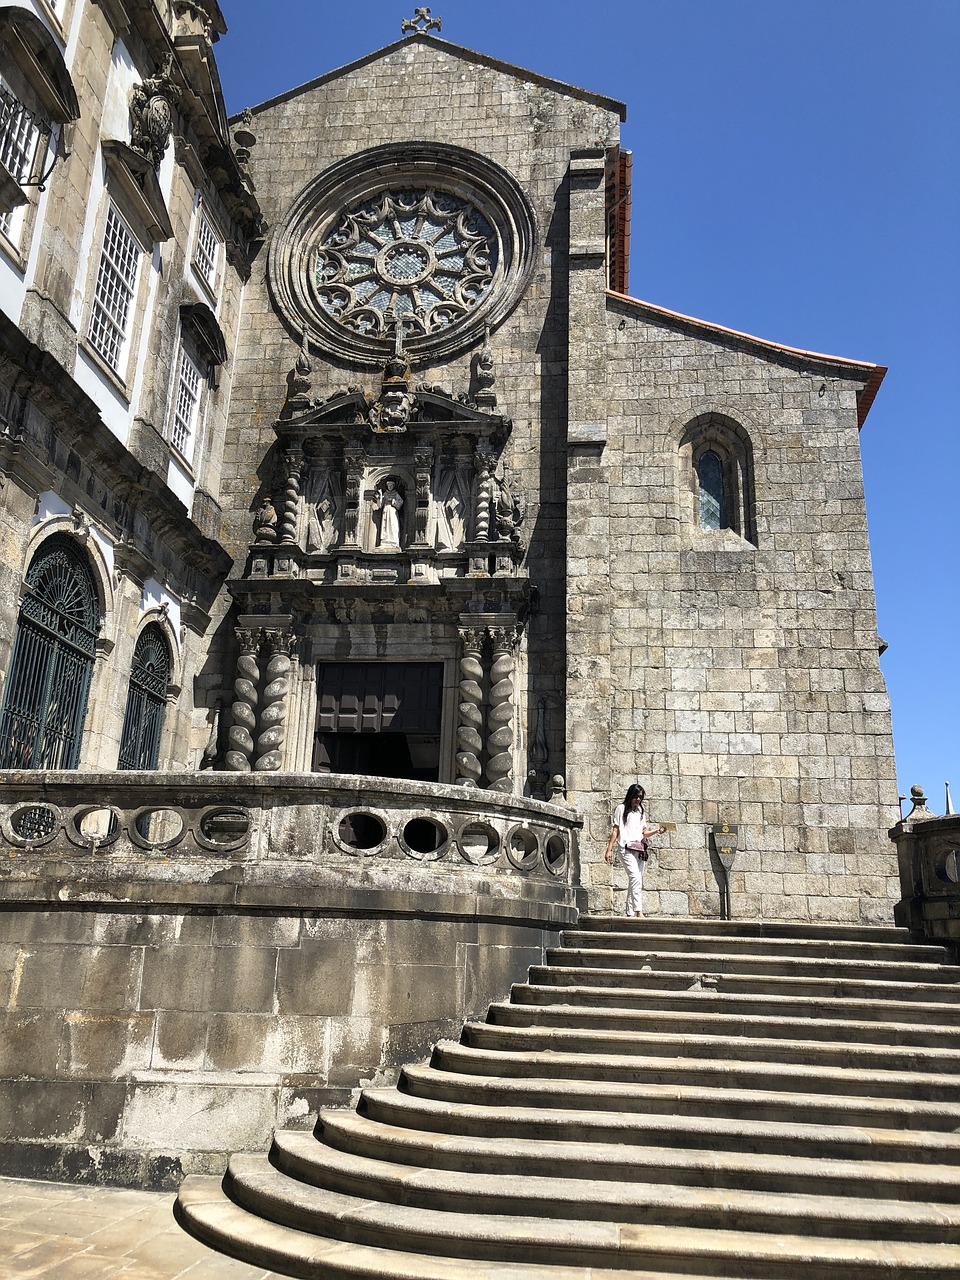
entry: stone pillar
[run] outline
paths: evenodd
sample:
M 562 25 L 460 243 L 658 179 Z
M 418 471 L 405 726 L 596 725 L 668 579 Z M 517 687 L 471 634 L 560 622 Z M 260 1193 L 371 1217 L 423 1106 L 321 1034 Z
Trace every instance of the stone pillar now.
M 483 642 L 483 630 L 478 628 L 460 628 L 461 649 L 457 741 L 457 783 L 466 786 L 478 786 L 481 775 L 480 759 L 483 748 L 482 678 L 483 668 L 481 657 Z
M 413 526 L 414 532 L 413 547 L 423 549 L 429 546 L 428 540 L 431 494 L 431 474 L 433 466 L 434 454 L 432 447 L 417 447 L 414 452 L 416 487 L 416 503 Z
M 346 469 L 345 480 L 345 501 L 343 539 L 342 547 L 353 549 L 359 546 L 358 532 L 359 518 L 359 510 L 364 469 L 364 456 L 362 448 L 352 442 L 344 451 Z
M 256 743 L 256 758 L 252 768 L 257 771 L 276 771 L 281 768 L 283 760 L 283 748 L 286 732 L 287 700 L 289 692 L 289 678 L 291 666 L 290 651 L 294 641 L 292 632 L 271 629 L 264 632 L 270 657 L 265 672 L 266 682 L 263 692 L 260 719 L 260 730 Z
M 474 523 L 474 541 L 479 542 L 489 541 L 492 527 L 497 489 L 493 474 L 494 461 L 488 449 L 480 447 L 477 451 L 475 458 L 477 477 L 476 500 Z
M 297 540 L 297 530 L 300 502 L 301 476 L 304 463 L 302 451 L 298 448 L 290 448 L 286 454 L 286 465 L 287 469 L 282 510 L 279 527 L 279 543 L 294 544 Z
M 487 766 L 488 789 L 511 793 L 513 789 L 514 699 L 514 677 L 515 665 L 512 651 L 517 637 L 513 627 L 493 627 L 489 629 L 492 646 L 492 660 L 490 674 L 489 708 L 487 717 L 488 735 L 487 743 L 489 754 Z
M 240 653 L 237 665 L 237 675 L 234 685 L 235 699 L 232 705 L 232 721 L 228 736 L 229 747 L 225 757 L 226 769 L 233 771 L 250 771 L 254 747 L 253 734 L 256 724 L 256 713 L 260 672 L 257 656 L 261 633 L 255 630 L 238 629 L 237 634 L 240 644 Z

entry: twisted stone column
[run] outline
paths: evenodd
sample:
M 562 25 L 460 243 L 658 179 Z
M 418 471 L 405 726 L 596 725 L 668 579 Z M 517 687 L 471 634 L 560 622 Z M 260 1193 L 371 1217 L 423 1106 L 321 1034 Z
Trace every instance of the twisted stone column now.
M 233 771 L 250 771 L 254 747 L 253 734 L 256 724 L 256 713 L 260 672 L 257 656 L 261 633 L 251 630 L 238 630 L 237 634 L 240 642 L 240 653 L 237 665 L 237 676 L 234 686 L 235 699 L 232 705 L 232 721 L 228 736 L 229 747 L 225 757 L 226 769 Z
M 476 542 L 489 542 L 493 513 L 497 492 L 497 487 L 493 475 L 493 461 L 487 452 L 478 451 L 476 459 L 477 475 L 477 485 L 474 536 Z
M 489 757 L 486 770 L 489 789 L 509 793 L 513 791 L 514 685 L 513 678 L 515 667 L 512 651 L 515 640 L 514 628 L 495 627 L 490 629 L 493 653 L 490 675 L 491 683 L 487 724 L 489 732 L 487 742 Z
M 289 633 L 277 631 L 267 631 L 266 636 L 270 651 L 270 657 L 265 671 L 266 682 L 263 692 L 260 719 L 260 731 L 256 744 L 256 758 L 253 767 L 255 771 L 276 771 L 281 768 L 286 731 L 287 699 L 289 691 L 289 675 L 291 668 L 290 651 L 294 637 Z
M 463 628 L 460 632 L 462 651 L 460 661 L 460 685 L 459 720 L 457 732 L 457 783 L 466 786 L 478 786 L 481 775 L 480 757 L 483 749 L 482 731 L 483 725 L 482 702 L 482 688 L 483 668 L 481 660 L 483 633 L 481 629 Z
M 287 544 L 296 543 L 301 487 L 301 477 L 304 461 L 302 453 L 298 450 L 290 450 L 287 454 L 287 477 L 285 482 L 283 504 L 279 530 L 279 542 Z

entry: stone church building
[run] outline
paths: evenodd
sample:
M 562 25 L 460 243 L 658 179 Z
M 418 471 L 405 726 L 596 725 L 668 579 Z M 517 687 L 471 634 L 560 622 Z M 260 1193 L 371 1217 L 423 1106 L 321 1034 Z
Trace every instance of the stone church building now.
M 447 42 L 422 18 L 400 40 L 227 121 L 212 46 L 227 29 L 215 0 L 26 0 L 0 6 L 0 778 L 3 944 L 11 977 L 9 1091 L 37 1103 L 34 1168 L 68 1170 L 81 1147 L 148 1161 L 115 1176 L 157 1178 L 161 1151 L 191 1168 L 316 1105 L 342 1096 L 490 996 L 580 907 L 607 913 L 621 902 L 620 874 L 602 861 L 614 803 L 639 778 L 655 819 L 673 823 L 648 871 L 647 910 L 664 914 L 884 923 L 899 892 L 888 836 L 897 801 L 888 701 L 881 672 L 858 438 L 884 368 L 788 347 L 640 301 L 629 292 L 631 156 L 619 146 L 623 104 Z M 239 1071 L 249 1092 L 214 1138 L 181 1137 L 161 1106 L 221 1092 Z M 732 869 L 718 855 L 718 824 L 734 828 Z M 642 294 L 643 246 L 634 245 L 633 287 Z M 16 1078 L 24 1054 L 37 1064 L 31 1081 Z

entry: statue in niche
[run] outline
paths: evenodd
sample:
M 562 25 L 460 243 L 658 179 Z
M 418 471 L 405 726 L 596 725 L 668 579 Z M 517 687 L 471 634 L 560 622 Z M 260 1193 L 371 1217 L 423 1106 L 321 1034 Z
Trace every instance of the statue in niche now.
M 326 472 L 322 477 L 314 498 L 307 503 L 305 541 L 305 548 L 308 552 L 324 554 L 330 552 L 335 544 L 337 531 L 338 495 L 334 482 L 330 474 Z
M 501 541 L 509 541 L 519 545 L 521 540 L 520 529 L 526 512 L 526 503 L 521 495 L 516 495 L 512 492 L 509 471 L 505 470 L 503 479 L 497 482 L 496 517 L 497 538 Z
M 439 550 L 455 550 L 461 547 L 465 539 L 466 532 L 467 504 L 460 476 L 454 467 L 440 473 L 438 479 L 436 497 L 436 508 L 437 526 L 436 545 Z
M 254 514 L 253 522 L 254 542 L 261 544 L 274 543 L 277 539 L 277 513 L 270 496 L 265 496 L 260 506 Z
M 404 504 L 403 497 L 397 489 L 395 480 L 391 478 L 386 480 L 375 498 L 374 506 L 380 515 L 376 547 L 391 550 L 400 550 L 400 512 Z

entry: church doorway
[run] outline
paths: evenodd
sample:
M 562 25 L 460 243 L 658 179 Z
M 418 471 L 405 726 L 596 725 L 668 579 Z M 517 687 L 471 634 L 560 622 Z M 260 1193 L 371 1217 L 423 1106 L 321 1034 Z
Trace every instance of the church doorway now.
M 318 709 L 313 761 L 313 771 L 427 781 L 439 781 L 441 713 L 443 667 L 441 663 L 346 663 L 342 664 L 321 664 L 318 670 Z

